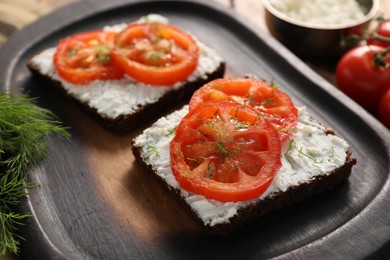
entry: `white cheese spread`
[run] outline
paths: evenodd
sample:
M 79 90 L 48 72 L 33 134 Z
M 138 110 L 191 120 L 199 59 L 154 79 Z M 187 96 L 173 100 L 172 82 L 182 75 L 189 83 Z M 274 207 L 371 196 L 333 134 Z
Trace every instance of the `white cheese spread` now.
M 356 0 L 269 0 L 270 4 L 277 10 L 283 14 L 293 19 L 315 25 L 344 25 L 354 23 L 360 20 L 364 17 L 364 11 L 363 9 Z
M 282 166 L 274 178 L 272 183 L 265 193 L 256 199 L 240 202 L 222 202 L 206 199 L 204 196 L 195 194 L 181 189 L 171 170 L 170 159 L 170 142 L 174 135 L 174 131 L 181 120 L 188 113 L 188 106 L 184 106 L 186 107 L 158 120 L 154 124 L 135 139 L 134 145 L 142 149 L 141 155 L 144 161 L 151 165 L 154 171 L 171 187 L 180 190 L 181 194 L 194 211 L 203 221 L 205 225 L 213 226 L 217 224 L 228 222 L 230 218 L 234 216 L 240 208 L 264 199 L 274 193 L 285 191 L 291 187 L 299 185 L 306 182 L 316 176 L 328 174 L 346 163 L 348 144 L 342 139 L 333 135 L 326 135 L 325 128 L 316 121 L 311 118 L 305 107 L 299 108 L 299 116 L 296 129 L 291 134 L 290 141 L 284 144 L 282 151 Z
M 53 63 L 53 57 L 56 49 L 53 47 L 45 50 L 32 58 L 31 62 L 39 69 L 42 74 L 52 79 L 60 82 L 67 93 L 96 110 L 102 116 L 114 119 L 122 115 L 131 114 L 140 107 L 155 102 L 164 95 L 171 90 L 183 87 L 185 83 L 180 81 L 173 86 L 163 86 L 155 87 L 137 82 L 127 76 L 120 80 L 110 80 L 104 81 L 96 80 L 89 83 L 76 86 L 66 81 L 59 76 Z M 198 66 L 192 75 L 188 78 L 186 82 L 191 82 L 204 77 L 216 70 L 223 61 L 222 57 L 218 53 L 197 40 L 200 52 Z M 167 18 L 153 14 L 142 18 L 142 20 L 167 22 Z M 104 27 L 105 30 L 116 31 L 120 31 L 128 25 L 126 24 L 118 24 Z

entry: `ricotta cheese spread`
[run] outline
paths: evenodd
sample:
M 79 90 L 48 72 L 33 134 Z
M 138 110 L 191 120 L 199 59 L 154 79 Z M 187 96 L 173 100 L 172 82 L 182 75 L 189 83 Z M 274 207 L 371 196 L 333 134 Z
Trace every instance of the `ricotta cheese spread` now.
M 287 16 L 293 19 L 304 22 L 317 25 L 343 25 L 357 22 L 363 18 L 365 14 L 363 9 L 356 0 L 269 0 L 270 4 L 278 11 Z
M 90 107 L 96 109 L 100 115 L 114 119 L 122 115 L 130 114 L 136 111 L 139 107 L 156 102 L 161 97 L 171 90 L 183 87 L 185 82 L 179 82 L 172 86 L 163 86 L 155 87 L 137 82 L 127 76 L 119 80 L 108 80 L 106 81 L 96 80 L 89 83 L 76 86 L 66 81 L 59 76 L 53 63 L 53 56 L 57 48 L 53 47 L 47 49 L 35 56 L 31 61 L 40 71 L 44 75 L 56 81 L 59 81 L 68 94 L 76 98 Z M 204 78 L 209 74 L 216 70 L 223 60 L 221 56 L 214 50 L 197 40 L 199 48 L 199 59 L 197 68 L 192 75 L 188 78 L 186 82 L 193 82 L 197 79 Z M 142 17 L 140 21 L 158 21 L 168 23 L 167 18 L 154 14 Z M 128 25 L 126 24 L 118 24 L 104 27 L 104 30 L 116 31 L 120 31 Z
M 316 176 L 328 174 L 346 163 L 347 156 L 348 144 L 342 139 L 334 135 L 328 135 L 325 133 L 326 129 L 312 118 L 305 107 L 298 108 L 298 121 L 296 129 L 291 133 L 290 140 L 284 143 L 282 150 L 282 166 L 275 176 L 273 181 L 269 188 L 259 198 L 251 200 L 239 202 L 223 202 L 207 199 L 204 196 L 185 191 L 180 186 L 172 173 L 170 161 L 170 142 L 173 138 L 175 129 L 182 119 L 188 112 L 188 105 L 179 110 L 161 118 L 157 121 L 134 140 L 134 145 L 141 148 L 141 155 L 144 161 L 151 166 L 154 171 L 172 188 L 180 190 L 181 195 L 186 201 L 192 209 L 203 221 L 205 225 L 213 226 L 217 224 L 229 222 L 229 219 L 235 215 L 240 208 L 264 199 L 275 193 L 285 191 L 291 187 L 299 185 L 306 182 Z

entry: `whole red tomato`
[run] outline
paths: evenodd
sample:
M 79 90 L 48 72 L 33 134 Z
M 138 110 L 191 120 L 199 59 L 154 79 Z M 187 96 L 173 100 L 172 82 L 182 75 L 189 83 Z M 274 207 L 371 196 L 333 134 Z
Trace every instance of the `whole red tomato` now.
M 367 110 L 371 112 L 377 111 L 380 98 L 387 89 L 390 83 L 390 53 L 385 52 L 385 48 L 378 46 L 358 46 L 346 53 L 340 60 L 337 65 L 336 72 L 336 81 L 339 88 L 341 90 Z
M 375 45 L 385 47 L 390 47 L 390 20 L 384 20 L 380 22 L 379 23 L 377 27 L 374 31 L 374 32 L 370 34 L 367 43 L 370 45 Z
M 382 123 L 389 129 L 390 129 L 390 87 L 389 87 L 382 97 L 379 104 L 379 118 Z

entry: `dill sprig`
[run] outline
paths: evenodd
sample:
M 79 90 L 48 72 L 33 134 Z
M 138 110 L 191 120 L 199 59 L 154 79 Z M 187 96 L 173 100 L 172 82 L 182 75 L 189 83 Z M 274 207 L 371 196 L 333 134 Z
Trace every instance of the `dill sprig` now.
M 29 168 L 37 165 L 40 159 L 46 157 L 46 149 L 50 131 L 60 136 L 69 139 L 70 135 L 60 124 L 55 118 L 54 114 L 50 111 L 37 106 L 34 99 L 23 96 L 12 96 L 4 93 L 0 93 L 0 255 L 4 255 L 7 250 L 16 254 L 18 253 L 20 241 L 21 237 L 16 234 L 18 226 L 23 225 L 23 220 L 32 215 L 28 214 L 21 214 L 14 212 L 14 208 L 18 206 L 23 198 L 27 195 L 27 191 L 37 186 L 35 183 L 28 183 L 27 176 L 27 171 Z
M 155 154 L 156 157 L 159 157 L 160 155 L 157 147 L 149 144 L 147 147 L 146 151 L 149 153 L 151 153 Z

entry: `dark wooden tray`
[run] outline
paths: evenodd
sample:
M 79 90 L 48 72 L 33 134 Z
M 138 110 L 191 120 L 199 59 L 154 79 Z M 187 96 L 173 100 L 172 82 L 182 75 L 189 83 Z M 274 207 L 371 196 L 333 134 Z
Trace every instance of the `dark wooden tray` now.
M 14 35 L 0 51 L 0 68 L 1 90 L 16 94 L 24 92 L 39 98 L 39 104 L 54 111 L 65 125 L 71 127 L 72 138 L 70 142 L 52 136 L 49 143 L 48 158 L 29 172 L 30 180 L 40 184 L 38 189 L 33 190 L 23 206 L 34 214 L 21 234 L 27 239 L 22 245 L 22 257 L 30 258 L 109 259 L 199 259 L 306 258 L 351 259 L 389 255 L 390 223 L 390 133 L 380 123 L 310 69 L 301 61 L 267 34 L 257 31 L 237 14 L 226 8 L 203 1 L 161 1 L 91 0 L 77 2 L 45 17 Z M 135 163 L 130 147 L 130 140 L 143 129 L 139 128 L 127 136 L 116 136 L 102 129 L 72 103 L 33 80 L 26 66 L 26 62 L 33 54 L 55 44 L 60 38 L 73 33 L 123 22 L 131 22 L 148 13 L 159 13 L 168 17 L 172 23 L 190 32 L 222 54 L 227 61 L 227 76 L 256 75 L 267 80 L 275 79 L 298 105 L 305 105 L 319 121 L 331 127 L 349 142 L 358 162 L 349 181 L 332 190 L 292 207 L 271 213 L 244 227 L 236 233 L 224 238 L 211 238 L 202 233 L 192 217 L 161 187 Z

